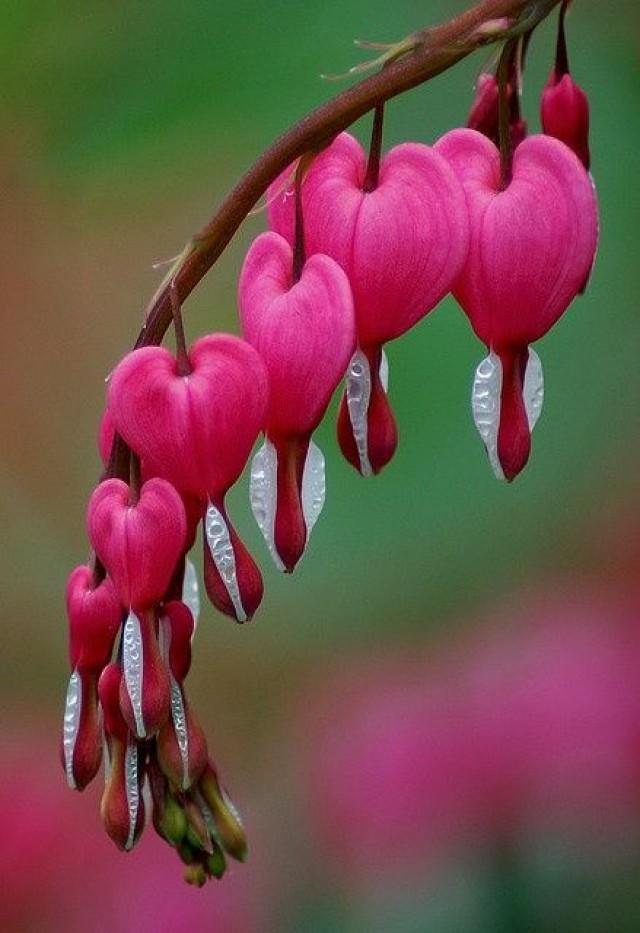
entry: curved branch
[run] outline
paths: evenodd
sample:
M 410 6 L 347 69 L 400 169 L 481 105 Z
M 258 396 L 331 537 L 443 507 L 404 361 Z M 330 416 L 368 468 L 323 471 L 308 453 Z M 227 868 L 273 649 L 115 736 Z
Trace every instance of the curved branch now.
M 562 0 L 483 0 L 475 6 L 441 25 L 416 33 L 397 47 L 406 53 L 379 72 L 361 81 L 310 113 L 281 136 L 263 153 L 224 200 L 211 220 L 187 245 L 146 308 L 144 325 L 136 342 L 135 347 L 160 343 L 172 319 L 171 290 L 176 289 L 180 302 L 184 301 L 215 263 L 247 215 L 282 171 L 298 157 L 327 145 L 333 137 L 378 105 L 436 76 L 482 46 L 509 38 L 535 27 Z

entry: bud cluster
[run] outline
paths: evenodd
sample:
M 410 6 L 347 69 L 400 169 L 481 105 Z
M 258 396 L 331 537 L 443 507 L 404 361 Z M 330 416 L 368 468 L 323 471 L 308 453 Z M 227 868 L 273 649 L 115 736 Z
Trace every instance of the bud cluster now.
M 597 205 L 588 167 L 586 99 L 569 78 L 562 9 L 556 66 L 542 99 L 543 134 L 529 136 L 519 108 L 524 46 L 508 42 L 497 75 L 481 75 L 468 127 L 449 132 L 433 146 L 405 142 L 381 157 L 383 108 L 377 108 L 369 154 L 349 133 L 340 134 L 321 152 L 285 169 L 269 191 L 269 230 L 252 244 L 241 271 L 238 295 L 242 338 L 218 333 L 199 338 L 187 349 L 178 299 L 173 306 L 177 353 L 159 346 L 144 346 L 126 355 L 111 374 L 99 441 L 106 467 L 113 444 L 126 444 L 130 465 L 128 480 L 106 473 L 89 502 L 87 524 L 95 560 L 71 573 L 67 589 L 71 667 L 61 752 L 69 785 L 83 790 L 105 759 L 106 781 L 101 810 L 106 831 L 121 849 L 130 850 L 143 831 L 145 807 L 151 807 L 154 826 L 187 865 L 187 880 L 197 884 L 224 872 L 226 854 L 243 859 L 247 846 L 238 816 L 221 785 L 184 687 L 199 604 L 198 576 L 188 556 L 202 527 L 204 585 L 212 604 L 241 624 L 251 619 L 264 596 L 261 572 L 233 527 L 224 501 L 239 478 L 261 433 L 264 440 L 251 462 L 250 505 L 276 567 L 291 574 L 304 553 L 325 501 L 325 460 L 313 437 L 335 390 L 345 380 L 336 430 L 344 458 L 364 476 L 378 473 L 392 458 L 399 438 L 388 395 L 388 362 L 383 348 L 415 325 L 451 292 L 489 353 L 474 375 L 471 407 L 493 470 L 502 479 L 512 480 L 528 461 L 532 432 L 543 402 L 542 364 L 530 345 L 546 333 L 585 286 L 597 246 Z

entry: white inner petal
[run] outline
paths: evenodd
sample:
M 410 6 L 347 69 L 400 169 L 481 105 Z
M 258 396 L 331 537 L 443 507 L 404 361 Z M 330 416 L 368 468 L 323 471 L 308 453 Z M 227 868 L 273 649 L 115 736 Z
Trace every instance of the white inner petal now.
M 383 348 L 381 352 L 381 358 L 379 372 L 379 376 L 381 384 L 386 394 L 388 394 L 389 384 L 389 364 L 387 356 Z
M 179 749 L 183 767 L 183 781 L 182 786 L 183 790 L 188 790 L 190 782 L 189 765 L 188 731 L 187 732 L 186 715 L 181 690 L 172 674 L 170 678 L 171 690 L 171 710 L 174 729 Z
M 489 461 L 494 473 L 498 479 L 505 479 L 498 457 L 497 444 L 500 415 L 500 403 L 502 383 L 502 366 L 499 357 L 492 352 L 478 365 L 474 377 L 471 400 L 472 411 L 475 424 L 485 446 Z
M 125 789 L 129 815 L 129 831 L 127 840 L 125 844 L 125 850 L 129 850 L 133 847 L 140 799 L 140 789 L 138 779 L 138 753 L 136 740 L 129 734 L 127 740 L 124 768 L 125 778 Z
M 535 350 L 529 347 L 529 355 L 525 375 L 523 390 L 523 395 L 530 431 L 532 432 L 541 414 L 544 398 L 544 379 L 541 361 Z
M 201 605 L 198 576 L 193 562 L 187 557 L 185 561 L 185 570 L 182 595 L 182 601 L 190 610 L 194 620 L 194 630 L 192 636 L 192 640 L 194 635 L 201 609 Z
M 143 670 L 143 647 L 140 623 L 138 617 L 131 609 L 123 629 L 123 668 L 126 687 L 131 703 L 138 737 L 144 738 L 146 734 L 142 708 Z
M 237 575 L 235 555 L 228 526 L 222 514 L 211 502 L 207 509 L 205 519 L 205 535 L 212 558 L 233 605 L 237 620 L 241 622 L 247 621 L 247 616 L 242 604 Z
M 65 770 L 68 786 L 72 789 L 76 789 L 76 784 L 73 772 L 73 757 L 79 729 L 82 704 L 82 682 L 78 671 L 74 670 L 70 677 L 67 690 L 63 722 L 63 748 L 65 764 Z
M 267 545 L 270 554 L 278 570 L 284 571 L 284 565 L 277 552 L 275 545 L 275 521 L 277 498 L 277 451 L 269 439 L 265 439 L 264 443 L 256 453 L 251 463 L 249 495 L 252 512 Z
M 324 505 L 326 493 L 325 458 L 321 450 L 314 442 L 310 441 L 303 471 L 301 495 L 303 514 L 307 531 L 307 542 Z
M 373 474 L 368 454 L 368 428 L 367 417 L 371 392 L 371 377 L 368 359 L 361 349 L 357 349 L 351 360 L 346 375 L 346 397 L 349 417 L 360 463 L 360 471 L 363 476 L 369 476 Z

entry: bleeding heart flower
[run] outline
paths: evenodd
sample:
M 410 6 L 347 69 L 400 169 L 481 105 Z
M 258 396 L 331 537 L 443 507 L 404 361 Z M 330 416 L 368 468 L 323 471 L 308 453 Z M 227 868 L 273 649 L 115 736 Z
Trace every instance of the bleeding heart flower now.
M 270 396 L 265 428 L 266 442 L 252 461 L 251 500 L 254 513 L 277 566 L 291 572 L 304 551 L 312 528 L 324 503 L 325 475 L 323 454 L 311 440 L 311 434 L 323 417 L 331 397 L 342 378 L 355 347 L 355 323 L 351 290 L 346 274 L 336 262 L 327 256 L 315 254 L 305 262 L 298 281 L 293 274 L 293 252 L 286 239 L 274 233 L 265 233 L 255 241 L 246 257 L 239 284 L 240 313 L 244 336 L 259 352 L 269 374 Z
M 100 806 L 101 816 L 107 833 L 120 849 L 128 851 L 135 845 L 143 831 L 145 810 L 142 789 L 144 778 L 143 757 L 140 753 L 136 739 L 130 734 L 121 713 L 119 699 L 121 688 L 122 671 L 117 664 L 110 664 L 104 670 L 99 680 L 98 689 L 104 717 L 104 727 L 109 758 L 107 763 L 106 780 Z
M 147 347 L 128 354 L 113 372 L 109 389 L 109 406 L 117 430 L 142 460 L 147 471 L 169 480 L 183 496 L 206 504 L 205 527 L 205 581 L 210 598 L 219 609 L 241 621 L 251 618 L 262 597 L 262 582 L 259 570 L 240 541 L 226 515 L 223 497 L 241 473 L 258 434 L 263 427 L 268 397 L 267 375 L 260 357 L 248 343 L 230 335 L 215 334 L 199 339 L 189 351 L 190 374 L 180 376 L 174 356 L 162 347 Z
M 66 602 L 69 625 L 69 654 L 72 671 L 66 693 L 61 750 L 62 762 L 69 786 L 82 790 L 93 779 L 100 765 L 102 750 L 101 732 L 97 708 L 97 677 L 111 658 L 114 642 L 121 625 L 122 609 L 112 581 L 108 578 L 96 585 L 92 571 L 88 566 L 79 566 L 71 573 L 67 583 Z
M 184 506 L 176 490 L 164 479 L 152 479 L 143 484 L 138 501 L 132 501 L 130 487 L 120 479 L 111 479 L 101 482 L 92 495 L 88 509 L 88 529 L 91 542 L 98 556 L 113 581 L 124 608 L 147 609 L 161 601 L 168 587 L 177 563 L 184 552 L 186 529 L 186 522 Z
M 384 343 L 401 335 L 433 308 L 451 288 L 467 255 L 468 227 L 464 195 L 453 172 L 438 152 L 424 145 L 409 143 L 394 148 L 382 159 L 377 187 L 365 191 L 367 159 L 358 141 L 344 132 L 313 161 L 302 182 L 306 254 L 323 253 L 335 259 L 347 273 L 353 292 L 359 348 L 352 359 L 339 418 L 338 435 L 344 455 L 364 475 L 378 472 L 393 455 L 398 437 L 379 370 L 385 365 L 381 351 Z M 294 201 L 289 192 L 274 196 L 286 183 L 286 173 L 272 185 L 269 212 L 271 227 L 294 243 Z
M 157 744 L 158 763 L 164 774 L 170 779 L 174 786 L 186 791 L 197 781 L 207 764 L 208 754 L 205 736 L 184 693 L 183 682 L 189 671 L 191 660 L 191 641 L 194 630 L 194 620 L 188 608 L 182 602 L 172 601 L 164 605 L 159 621 L 160 650 L 170 673 L 171 705 L 171 718 L 158 733 Z
M 499 150 L 484 135 L 463 128 L 446 134 L 435 147 L 446 157 L 462 182 L 467 198 L 471 231 L 469 258 L 453 290 L 477 334 L 491 352 L 477 369 L 472 398 L 473 413 L 494 470 L 500 478 L 513 479 L 526 464 L 530 450 L 530 433 L 540 413 L 543 394 L 542 370 L 538 358 L 528 347 L 552 327 L 580 290 L 593 262 L 597 236 L 597 204 L 591 180 L 577 158 L 565 145 L 547 136 L 531 136 L 514 153 L 511 182 L 503 188 Z

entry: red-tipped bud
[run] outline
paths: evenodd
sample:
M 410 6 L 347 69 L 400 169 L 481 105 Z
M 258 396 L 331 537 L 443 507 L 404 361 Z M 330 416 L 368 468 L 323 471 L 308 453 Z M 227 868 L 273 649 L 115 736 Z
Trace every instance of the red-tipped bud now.
M 226 514 L 223 504 L 218 505 L 210 504 L 204 519 L 204 580 L 207 593 L 214 606 L 222 612 L 239 622 L 250 621 L 262 599 L 263 591 L 263 583 L 261 573 L 255 562 L 237 534 Z
M 69 576 L 66 591 L 66 604 L 69 623 L 69 655 L 72 668 L 99 673 L 110 660 L 114 642 L 121 624 L 122 612 L 119 599 L 112 581 L 107 577 L 96 587 L 91 569 L 84 565 L 76 568 Z
M 95 776 L 100 766 L 102 755 L 102 735 L 97 705 L 96 674 L 84 671 L 74 670 L 70 678 L 66 697 L 61 748 L 61 757 L 69 788 L 83 790 Z
M 577 155 L 587 170 L 590 166 L 589 133 L 589 123 L 590 117 L 588 99 L 584 91 L 573 79 L 568 72 L 558 77 L 554 68 L 541 97 L 540 112 L 543 132 L 562 141 Z
M 194 630 L 194 620 L 191 612 L 187 606 L 180 601 L 174 600 L 163 605 L 160 631 L 161 639 L 168 647 L 168 654 L 165 654 L 171 672 L 176 680 L 181 683 L 185 680 L 191 665 L 191 641 Z
M 121 711 L 130 731 L 140 739 L 155 734 L 168 720 L 170 713 L 170 685 L 168 672 L 160 651 L 156 634 L 154 614 L 150 611 L 138 614 L 132 611 L 127 618 L 123 630 L 123 650 L 122 657 L 123 673 L 119 693 Z
M 479 131 L 497 144 L 499 129 L 499 86 L 495 74 L 484 72 L 479 75 L 476 83 L 474 99 L 467 120 L 467 127 Z
M 203 799 L 213 818 L 220 839 L 227 853 L 239 861 L 245 861 L 247 853 L 247 844 L 246 835 L 238 811 L 226 792 L 219 782 L 215 768 L 210 761 L 201 779 L 198 786 Z
M 118 700 L 122 673 L 118 665 L 112 663 L 104 671 L 97 686 L 104 715 L 104 725 L 109 752 L 107 778 L 100 806 L 101 817 L 107 833 L 120 849 L 128 851 L 135 845 L 144 828 L 144 803 L 142 793 L 144 773 L 137 742 L 130 734 L 121 713 Z
M 161 601 L 169 585 L 177 563 L 184 552 L 186 537 L 186 521 L 184 505 L 175 489 L 164 479 L 152 479 L 143 484 L 138 501 L 134 501 L 128 485 L 120 480 L 111 479 L 101 482 L 92 495 L 88 509 L 88 530 L 93 547 L 114 582 L 123 606 L 139 609 L 149 608 Z
M 338 414 L 337 433 L 339 444 L 345 458 L 364 476 L 378 473 L 391 459 L 396 449 L 398 437 L 395 419 L 387 395 L 386 374 L 387 366 L 381 349 L 358 350 L 351 361 L 347 375 L 346 386 Z
M 174 679 L 172 686 L 171 718 L 160 731 L 157 738 L 157 752 L 158 762 L 163 772 L 174 786 L 184 791 L 188 790 L 198 779 L 206 766 L 208 754 L 205 736 L 180 685 Z

